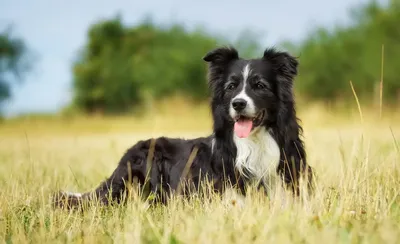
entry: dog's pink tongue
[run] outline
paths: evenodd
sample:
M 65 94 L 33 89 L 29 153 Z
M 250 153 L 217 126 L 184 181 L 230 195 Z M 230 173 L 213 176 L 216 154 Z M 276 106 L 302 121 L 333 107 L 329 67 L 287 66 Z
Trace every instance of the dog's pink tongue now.
M 252 120 L 240 120 L 236 122 L 235 122 L 234 126 L 234 130 L 237 136 L 241 138 L 245 138 L 248 137 L 251 131 L 253 124 Z

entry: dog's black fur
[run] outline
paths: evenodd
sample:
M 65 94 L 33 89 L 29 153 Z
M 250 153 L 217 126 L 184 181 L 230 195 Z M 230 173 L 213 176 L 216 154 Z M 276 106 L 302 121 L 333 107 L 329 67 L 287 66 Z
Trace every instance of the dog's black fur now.
M 274 49 L 267 49 L 264 53 L 262 58 L 249 60 L 239 58 L 238 52 L 233 47 L 222 47 L 213 50 L 206 54 L 203 60 L 209 64 L 208 82 L 211 93 L 211 105 L 213 121 L 213 134 L 207 137 L 188 140 L 168 138 L 163 137 L 155 139 L 154 152 L 150 152 L 152 139 L 140 141 L 131 148 L 124 154 L 112 175 L 95 190 L 79 196 L 65 193 L 57 196 L 57 203 L 63 205 L 60 201 L 67 200 L 68 204 L 73 205 L 83 200 L 88 200 L 95 197 L 105 204 L 110 204 L 110 200 L 119 204 L 128 188 L 126 183 L 135 177 L 139 180 L 139 184 L 144 185 L 147 174 L 150 189 L 161 201 L 165 202 L 169 195 L 177 190 L 185 167 L 194 148 L 198 149 L 193 162 L 187 175 L 192 190 L 198 190 L 200 183 L 207 179 L 212 181 L 216 191 L 223 191 L 223 185 L 228 182 L 239 187 L 245 193 L 246 181 L 252 176 L 241 177 L 237 178 L 237 172 L 235 168 L 236 146 L 233 137 L 233 126 L 235 121 L 229 113 L 232 98 L 240 88 L 240 81 L 234 86 L 226 87 L 231 75 L 247 64 L 251 64 L 254 70 L 255 76 L 252 80 L 262 79 L 264 84 L 248 91 L 258 110 L 267 111 L 259 126 L 267 129 L 280 148 L 280 159 L 276 171 L 283 179 L 284 183 L 298 195 L 298 181 L 301 175 L 307 172 L 309 183 L 312 179 L 312 171 L 306 161 L 306 155 L 303 142 L 301 138 L 302 128 L 299 124 L 296 116 L 295 103 L 292 89 L 293 80 L 297 73 L 298 61 L 286 52 L 280 52 Z M 150 167 L 146 160 L 150 155 L 151 163 Z M 183 192 L 188 192 L 186 187 Z
M 135 176 L 144 191 L 143 186 L 147 185 L 152 193 L 156 195 L 156 201 L 166 202 L 170 194 L 178 189 L 183 171 L 188 162 L 189 157 L 195 147 L 197 148 L 196 156 L 192 162 L 189 173 L 191 184 L 183 184 L 183 188 L 182 193 L 187 194 L 193 189 L 198 189 L 201 182 L 205 182 L 207 176 L 210 180 L 218 178 L 213 173 L 211 165 L 211 155 L 209 146 L 211 142 L 211 138 L 198 138 L 191 140 L 187 140 L 161 137 L 154 140 L 153 152 L 151 149 L 152 145 L 152 139 L 144 140 L 137 143 L 126 152 L 120 160 L 119 164 L 110 177 L 103 182 L 92 192 L 85 193 L 81 196 L 61 192 L 56 195 L 56 203 L 62 205 L 66 204 L 70 205 L 74 205 L 83 200 L 89 200 L 94 198 L 107 205 L 111 202 L 118 203 L 127 199 L 128 188 L 126 184 L 132 183 Z M 63 202 L 66 200 L 70 202 Z

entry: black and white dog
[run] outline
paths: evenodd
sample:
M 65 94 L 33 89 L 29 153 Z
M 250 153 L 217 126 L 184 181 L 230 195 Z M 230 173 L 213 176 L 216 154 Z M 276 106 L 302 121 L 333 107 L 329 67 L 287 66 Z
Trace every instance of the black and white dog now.
M 294 96 L 292 91 L 293 81 L 297 73 L 298 61 L 288 53 L 278 51 L 272 48 L 266 50 L 261 58 L 253 59 L 241 59 L 234 47 L 221 47 L 208 52 L 203 59 L 209 64 L 208 81 L 211 93 L 211 105 L 213 120 L 213 133 L 208 137 L 187 140 L 164 137 L 140 141 L 125 153 L 111 176 L 92 192 L 82 194 L 61 192 L 57 197 L 57 203 L 75 205 L 84 200 L 89 200 L 94 197 L 106 204 L 113 202 L 119 203 L 127 193 L 133 178 L 137 179 L 140 185 L 147 185 L 152 193 L 164 202 L 171 193 L 181 192 L 182 182 L 185 182 L 183 189 L 184 194 L 194 190 L 198 190 L 202 182 L 212 182 L 214 189 L 222 192 L 227 182 L 237 186 L 245 193 L 247 185 L 255 183 L 268 191 L 269 195 L 277 184 L 294 191 L 296 196 L 299 192 L 299 180 L 301 176 L 307 176 L 307 182 L 312 183 L 312 169 L 307 165 L 304 144 L 301 138 L 302 128 L 298 123 L 296 115 Z

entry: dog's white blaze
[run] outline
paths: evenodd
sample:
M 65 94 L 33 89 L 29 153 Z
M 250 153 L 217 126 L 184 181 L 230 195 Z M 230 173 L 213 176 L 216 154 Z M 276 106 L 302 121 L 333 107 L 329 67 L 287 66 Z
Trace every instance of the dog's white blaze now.
M 246 89 L 247 81 L 248 78 L 251 73 L 251 69 L 249 64 L 248 64 L 243 68 L 242 72 L 243 80 L 243 86 L 241 92 L 236 96 L 232 99 L 232 101 L 238 98 L 240 98 L 244 99 L 247 103 L 247 105 L 244 111 L 242 111 L 250 116 L 255 116 L 256 114 L 255 107 L 253 99 L 249 97 L 246 93 Z M 231 117 L 235 117 L 236 116 L 236 112 L 233 108 L 231 103 L 230 109 L 230 113 Z
M 270 133 L 264 127 L 256 128 L 255 131 L 246 138 L 238 138 L 234 132 L 233 135 L 233 139 L 237 149 L 237 155 L 235 161 L 235 166 L 240 173 L 245 175 L 247 170 L 255 177 L 254 181 L 261 182 L 267 187 L 267 192 L 275 192 L 276 187 L 280 179 L 277 174 L 276 171 L 280 158 L 280 151 L 277 143 Z
M 244 84 L 246 84 L 246 82 L 251 72 L 250 66 L 248 63 L 244 68 L 242 72 L 242 73 Z M 244 91 L 244 88 L 243 89 Z

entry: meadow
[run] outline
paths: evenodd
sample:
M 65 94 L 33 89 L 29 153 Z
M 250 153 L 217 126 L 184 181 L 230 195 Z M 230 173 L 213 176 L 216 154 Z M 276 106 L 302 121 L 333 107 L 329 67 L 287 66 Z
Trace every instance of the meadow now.
M 90 190 L 111 174 L 125 150 L 139 140 L 162 135 L 190 138 L 209 134 L 211 130 L 210 114 L 206 105 L 192 107 L 178 101 L 173 104 L 153 108 L 143 117 L 128 116 L 112 117 L 61 117 L 27 117 L 0 121 L 0 239 L 4 243 L 227 243 L 399 243 L 400 237 L 400 122 L 398 112 L 384 108 L 382 118 L 376 109 L 364 109 L 361 114 L 356 105 L 340 112 L 320 106 L 299 106 L 299 116 L 302 121 L 309 163 L 315 169 L 317 176 L 315 194 L 310 198 L 284 206 L 254 192 L 245 198 L 245 204 L 241 207 L 233 201 L 227 202 L 212 196 L 205 200 L 195 198 L 190 200 L 174 199 L 166 206 L 149 207 L 146 202 L 136 199 L 130 200 L 127 206 L 105 208 L 94 206 L 82 212 L 53 209 L 49 196 L 60 189 L 80 192 Z

